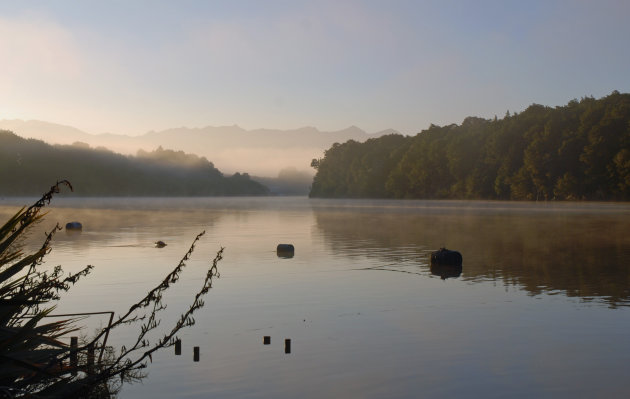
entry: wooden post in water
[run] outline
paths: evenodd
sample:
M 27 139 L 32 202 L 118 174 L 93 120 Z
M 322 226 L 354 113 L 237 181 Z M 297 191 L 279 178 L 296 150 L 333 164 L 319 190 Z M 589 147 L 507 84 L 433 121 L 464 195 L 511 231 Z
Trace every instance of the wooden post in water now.
M 181 340 L 177 339 L 175 343 L 175 355 L 181 355 Z
M 200 354 L 200 350 L 198 346 L 195 346 L 194 349 L 194 356 L 193 358 L 194 362 L 198 362 L 199 360 Z
M 94 371 L 95 350 L 93 343 L 90 343 L 87 348 L 87 373 L 91 375 Z
M 70 351 L 70 366 L 72 371 L 72 375 L 77 375 L 78 361 L 78 337 L 71 337 Z
M 285 354 L 290 354 L 291 352 L 291 339 L 285 339 Z

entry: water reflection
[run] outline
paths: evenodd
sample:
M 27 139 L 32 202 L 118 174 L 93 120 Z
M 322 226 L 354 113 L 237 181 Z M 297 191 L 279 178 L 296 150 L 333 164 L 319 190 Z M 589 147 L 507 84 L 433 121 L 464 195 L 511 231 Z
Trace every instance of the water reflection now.
M 627 207 L 603 204 L 600 208 L 592 205 L 550 208 L 536 204 L 519 204 L 512 208 L 503 204 L 494 211 L 487 204 L 480 207 L 453 207 L 392 209 L 375 205 L 356 211 L 343 207 L 314 208 L 317 230 L 336 255 L 375 257 L 397 269 L 404 269 L 414 262 L 420 270 L 445 278 L 461 276 L 468 281 L 502 280 L 506 285 L 516 286 L 532 295 L 548 292 L 559 292 L 586 300 L 603 300 L 610 306 L 630 305 L 630 289 L 627 283 L 630 276 L 630 265 L 627 261 L 630 251 L 630 214 Z M 429 269 L 428 252 L 441 247 L 457 248 L 464 256 L 464 270 Z
M 76 237 L 59 233 L 49 262 L 73 268 L 95 263 L 95 275 L 73 289 L 61 306 L 71 312 L 104 307 L 118 312 L 167 270 L 199 226 L 208 231 L 205 244 L 198 248 L 197 259 L 209 258 L 218 243 L 227 248 L 222 284 L 215 287 L 194 328 L 183 334 L 185 356 L 166 355 L 156 358 L 144 383 L 124 388 L 125 397 L 248 397 L 257 398 L 374 397 L 433 397 L 498 396 L 545 397 L 595 396 L 616 397 L 625 390 L 628 318 L 623 316 L 630 308 L 609 309 L 604 306 L 574 306 L 582 297 L 615 306 L 628 304 L 629 207 L 607 204 L 594 206 L 412 201 L 310 201 L 305 199 L 267 198 L 263 199 L 146 200 L 136 200 L 135 207 L 89 201 L 76 207 L 55 207 L 49 219 L 63 223 L 76 219 L 84 224 L 84 232 Z M 461 275 L 430 268 L 430 253 L 441 247 L 457 249 L 464 257 Z M 170 309 L 186 304 L 204 269 L 192 262 L 186 278 L 169 299 Z M 277 258 L 276 244 L 291 242 L 297 249 L 292 260 Z M 292 338 L 291 355 L 283 355 L 283 339 Z M 193 361 L 193 345 L 199 345 L 203 354 L 198 363 Z M 161 249 L 154 248 L 157 239 L 169 244 Z M 122 345 L 128 336 L 114 337 Z M 264 337 L 275 337 L 264 346 Z
M 66 229 L 68 228 L 64 229 L 66 236 L 73 238 L 74 237 L 80 236 L 82 232 L 82 230 L 74 229 Z
M 75 251 L 84 251 L 105 246 L 114 247 L 145 247 L 149 248 L 162 247 L 158 242 L 165 242 L 165 237 L 179 236 L 185 231 L 211 228 L 222 216 L 221 212 L 217 211 L 184 207 L 176 208 L 155 209 L 153 202 L 145 199 L 147 206 L 136 209 L 129 209 L 121 204 L 118 208 L 114 207 L 115 203 L 105 202 L 104 204 L 91 199 L 84 202 L 83 207 L 62 207 L 55 206 L 53 215 L 44 219 L 41 223 L 40 230 L 49 231 L 58 223 L 63 226 L 70 221 L 80 221 L 82 229 L 72 229 L 64 228 L 63 234 L 57 234 L 54 239 L 54 249 L 69 249 Z M 0 216 L 5 218 L 16 211 L 15 207 L 0 204 Z M 25 243 L 29 247 L 36 248 L 40 246 L 41 236 L 29 236 Z M 74 201 L 68 204 L 58 200 L 63 205 L 75 205 Z M 88 203 L 93 207 L 86 207 Z
M 432 275 L 438 276 L 445 281 L 447 278 L 455 278 L 459 277 L 462 273 L 462 265 L 449 265 L 431 264 L 430 270 Z

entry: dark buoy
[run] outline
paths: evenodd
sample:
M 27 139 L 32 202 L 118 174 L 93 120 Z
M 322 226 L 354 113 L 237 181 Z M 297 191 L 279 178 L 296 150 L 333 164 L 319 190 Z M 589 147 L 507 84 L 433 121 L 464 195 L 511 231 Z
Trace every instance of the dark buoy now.
M 440 248 L 439 250 L 431 253 L 431 265 L 440 265 L 457 266 L 461 267 L 463 259 L 461 253 L 457 251 L 449 250 L 445 248 Z
M 75 222 L 68 222 L 65 226 L 66 230 L 77 231 L 81 231 L 82 229 L 82 224 L 79 222 L 73 221 Z
M 294 252 L 295 250 L 293 245 L 291 244 L 278 244 L 277 249 L 277 256 L 283 258 L 291 258 L 294 256 Z
M 164 242 L 160 240 L 160 241 L 155 242 L 155 246 L 158 248 L 162 248 L 166 246 L 167 244 Z

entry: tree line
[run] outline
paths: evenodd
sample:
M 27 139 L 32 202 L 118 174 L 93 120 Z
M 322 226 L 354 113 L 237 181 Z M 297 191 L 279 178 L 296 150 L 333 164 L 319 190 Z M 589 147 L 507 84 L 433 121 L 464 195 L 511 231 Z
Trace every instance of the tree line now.
M 521 113 L 507 114 L 501 119 L 466 118 L 461 125 L 432 126 L 414 136 L 388 135 L 361 143 L 350 140 L 343 144 L 336 143 L 326 151 L 323 159 L 314 159 L 311 165 L 317 170 L 310 193 L 311 197 L 453 199 L 540 200 L 630 200 L 630 94 L 615 91 L 600 99 L 589 97 L 570 101 L 566 106 L 552 107 L 533 104 Z
M 178 151 L 167 150 L 160 147 L 154 151 L 139 151 L 137 156 L 124 156 L 101 147 L 94 149 L 83 143 L 76 143 L 72 145 L 51 145 L 39 140 L 21 138 L 10 131 L 0 131 L 0 196 L 28 196 L 37 194 L 52 181 L 63 179 L 69 179 L 78 187 L 76 195 L 87 196 L 221 196 L 244 195 L 268 195 L 268 189 L 263 185 L 250 179 L 247 173 L 237 173 L 226 177 L 206 158 Z

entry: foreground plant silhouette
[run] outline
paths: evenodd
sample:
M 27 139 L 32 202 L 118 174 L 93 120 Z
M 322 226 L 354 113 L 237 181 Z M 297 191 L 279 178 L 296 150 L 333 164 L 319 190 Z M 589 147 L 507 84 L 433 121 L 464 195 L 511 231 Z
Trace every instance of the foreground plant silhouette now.
M 60 295 L 89 273 L 93 266 L 88 266 L 74 274 L 65 275 L 59 265 L 51 271 L 39 270 L 44 257 L 51 249 L 50 244 L 55 232 L 62 229 L 58 224 L 48 233 L 41 248 L 32 254 L 24 254 L 21 245 L 27 231 L 44 217 L 43 209 L 63 185 L 72 190 L 71 184 L 64 180 L 56 184 L 29 208 L 22 208 L 0 228 L 0 397 L 15 398 L 64 398 L 68 397 L 103 398 L 114 396 L 125 381 L 131 381 L 142 377 L 141 371 L 156 351 L 174 345 L 178 331 L 194 324 L 193 314 L 204 305 L 202 298 L 212 286 L 213 277 L 219 277 L 217 266 L 222 257 L 223 247 L 218 251 L 207 272 L 201 287 L 192 299 L 192 303 L 171 328 L 151 344 L 148 334 L 160 326 L 159 313 L 167 307 L 162 301 L 164 292 L 178 280 L 198 241 L 206 232 L 196 236 L 188 251 L 172 271 L 140 300 L 130 306 L 128 311 L 74 349 L 59 339 L 79 330 L 77 317 L 53 322 L 44 322 L 55 308 L 52 302 L 60 299 Z M 130 345 L 117 351 L 102 344 L 103 338 L 121 325 L 136 325 L 139 330 L 137 337 Z M 96 352 L 104 353 L 96 362 L 92 354 Z

